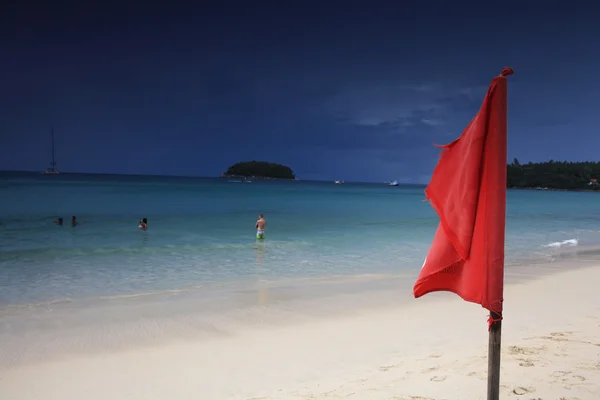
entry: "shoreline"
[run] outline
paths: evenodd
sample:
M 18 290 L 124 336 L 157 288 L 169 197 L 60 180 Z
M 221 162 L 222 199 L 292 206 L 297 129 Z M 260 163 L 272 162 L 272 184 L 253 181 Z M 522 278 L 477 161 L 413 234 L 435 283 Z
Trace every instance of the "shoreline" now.
M 400 399 L 455 399 L 476 398 L 484 396 L 487 337 L 486 310 L 448 293 L 434 293 L 417 300 L 412 299 L 412 280 L 386 280 L 387 288 L 377 284 L 361 293 L 330 293 L 331 286 L 324 285 L 321 292 L 295 294 L 285 290 L 261 300 L 261 291 L 241 293 L 240 298 L 252 306 L 232 306 L 229 314 L 217 309 L 212 312 L 198 313 L 206 304 L 190 297 L 174 303 L 158 299 L 142 306 L 134 301 L 121 322 L 113 307 L 90 309 L 82 306 L 79 314 L 70 309 L 61 314 L 46 309 L 46 329 L 33 329 L 34 316 L 27 316 L 21 332 L 19 345 L 14 335 L 1 337 L 0 381 L 0 396 L 4 399 L 28 399 L 43 394 L 44 399 L 97 398 L 121 398 L 124 393 L 136 393 L 127 398 L 162 399 L 206 398 L 210 399 L 262 397 L 268 399 L 345 397 L 353 393 L 360 398 L 388 399 L 395 395 Z M 527 389 L 538 397 L 594 399 L 600 397 L 600 366 L 597 362 L 597 338 L 600 304 L 595 283 L 600 280 L 600 260 L 578 260 L 553 264 L 544 269 L 537 265 L 523 268 L 507 277 L 505 292 L 505 319 L 503 337 L 502 398 Z M 186 305 L 179 318 L 171 316 L 174 307 Z M 18 352 L 25 350 L 38 357 L 19 357 Z M 114 324 L 93 324 L 103 317 Z M 157 308 L 163 307 L 163 318 L 156 318 Z M 565 375 L 553 379 L 556 371 L 568 371 Z M 127 323 L 127 316 L 137 316 L 137 321 Z M 2 315 L 3 326 L 13 324 Z M 114 342 L 110 345 L 103 343 L 103 336 Z M 86 346 L 86 341 L 98 346 Z
M 389 279 L 396 281 L 406 278 L 410 280 L 416 277 L 418 265 L 416 263 L 410 268 L 404 264 L 399 264 L 395 272 L 390 270 L 362 271 L 334 273 L 319 275 L 273 275 L 263 273 L 259 263 L 253 272 L 224 280 L 218 280 L 201 283 L 196 283 L 184 286 L 167 288 L 150 288 L 141 291 L 110 294 L 95 294 L 47 298 L 32 302 L 0 303 L 0 318 L 6 313 L 18 312 L 22 310 L 29 310 L 67 303 L 81 303 L 90 304 L 139 298 L 165 297 L 192 295 L 203 292 L 228 294 L 255 289 L 259 286 L 274 290 L 331 285 L 338 286 L 378 282 L 384 282 Z M 505 260 L 505 271 L 506 279 L 510 281 L 519 270 L 533 271 L 546 273 L 560 267 L 562 263 L 575 261 L 592 262 L 600 262 L 600 245 L 579 245 L 569 246 L 545 247 L 546 252 L 535 257 L 531 256 L 521 258 L 509 259 Z
M 241 291 L 254 288 L 258 284 L 275 290 L 290 287 L 297 287 L 327 284 L 336 285 L 343 285 L 349 282 L 362 283 L 372 281 L 384 281 L 388 279 L 398 280 L 400 278 L 416 279 L 416 269 L 419 265 L 415 262 L 411 269 L 407 264 L 399 264 L 395 273 L 389 270 L 363 271 L 330 273 L 317 276 L 313 275 L 274 275 L 262 273 L 260 263 L 256 267 L 255 272 L 223 280 L 218 280 L 192 284 L 184 286 L 158 289 L 152 288 L 136 292 L 124 292 L 112 294 L 96 294 L 56 297 L 25 302 L 0 302 L 0 319 L 4 313 L 50 306 L 65 303 L 83 303 L 90 304 L 121 299 L 149 298 L 153 297 L 185 295 L 203 291 L 212 293 L 219 292 L 228 293 Z M 575 261 L 590 261 L 600 263 L 600 245 L 595 244 L 579 245 L 571 246 L 545 246 L 545 253 L 541 253 L 537 256 L 531 256 L 505 260 L 505 268 L 506 278 L 510 280 L 512 275 L 521 268 L 527 269 L 538 268 L 543 272 L 550 271 L 564 262 Z
M 291 181 L 295 181 L 300 179 L 294 178 L 281 178 L 267 177 L 259 176 L 233 175 L 229 175 L 223 174 L 218 177 L 224 179 L 233 178 L 244 179 L 265 180 L 272 180 Z

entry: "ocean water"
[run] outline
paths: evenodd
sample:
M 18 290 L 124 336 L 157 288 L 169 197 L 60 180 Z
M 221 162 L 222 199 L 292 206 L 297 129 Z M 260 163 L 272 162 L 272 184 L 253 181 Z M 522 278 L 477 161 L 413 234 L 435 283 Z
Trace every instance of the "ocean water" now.
M 424 202 L 423 186 L 388 187 L 382 184 L 353 184 L 335 185 L 329 182 L 275 181 L 231 182 L 225 179 L 84 175 L 45 176 L 31 173 L 0 173 L 0 307 L 68 300 L 110 298 L 147 293 L 239 285 L 256 281 L 291 282 L 306 279 L 374 274 L 407 273 L 416 276 L 428 249 L 439 220 L 428 203 Z M 566 248 L 600 245 L 600 215 L 597 211 L 598 193 L 587 193 L 510 190 L 508 194 L 506 255 L 509 268 L 525 262 L 547 261 Z M 264 213 L 267 220 L 266 240 L 257 242 L 254 226 L 258 213 Z M 148 217 L 149 229 L 143 232 L 137 228 L 139 219 Z M 77 216 L 79 226 L 72 228 L 69 221 L 72 214 Z M 58 215 L 66 219 L 63 227 L 52 222 Z

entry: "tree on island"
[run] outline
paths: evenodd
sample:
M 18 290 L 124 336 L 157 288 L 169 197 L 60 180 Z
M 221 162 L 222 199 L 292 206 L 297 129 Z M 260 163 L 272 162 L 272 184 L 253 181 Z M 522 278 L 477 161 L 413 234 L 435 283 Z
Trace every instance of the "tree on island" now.
M 559 162 L 552 160 L 546 162 L 521 164 L 516 157 L 512 163 L 508 164 L 507 175 L 507 186 L 510 188 L 544 188 L 562 190 L 600 190 L 597 180 L 600 176 L 600 162 Z
M 274 163 L 261 161 L 250 161 L 246 162 L 239 162 L 229 167 L 223 176 L 228 177 L 234 176 L 243 177 L 253 177 L 277 179 L 295 179 L 295 176 L 290 167 Z

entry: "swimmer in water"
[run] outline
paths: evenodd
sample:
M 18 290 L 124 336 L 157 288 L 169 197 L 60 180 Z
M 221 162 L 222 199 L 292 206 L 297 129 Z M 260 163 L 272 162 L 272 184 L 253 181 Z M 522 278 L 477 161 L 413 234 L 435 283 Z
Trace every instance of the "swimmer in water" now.
M 147 228 L 147 218 L 143 218 L 140 222 L 139 224 L 139 228 L 143 230 L 146 230 Z
M 62 217 L 58 217 L 54 222 L 55 223 L 62 226 L 63 224 L 63 219 Z
M 264 239 L 264 231 L 266 227 L 267 222 L 265 221 L 263 213 L 259 214 L 259 218 L 256 223 L 255 227 L 257 230 L 256 238 L 259 239 Z
M 78 225 L 78 221 L 76 220 L 76 216 L 72 216 L 72 226 L 74 227 Z

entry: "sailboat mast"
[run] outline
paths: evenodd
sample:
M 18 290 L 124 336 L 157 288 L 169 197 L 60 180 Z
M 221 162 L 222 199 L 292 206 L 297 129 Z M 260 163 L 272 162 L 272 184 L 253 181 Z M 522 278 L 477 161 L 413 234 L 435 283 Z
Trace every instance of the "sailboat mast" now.
M 55 128 L 51 127 L 51 139 L 52 153 L 52 157 L 50 165 L 50 167 L 46 169 L 43 173 L 43 174 L 48 175 L 58 175 L 59 173 L 60 172 L 56 169 L 55 152 L 54 133 L 54 129 Z

